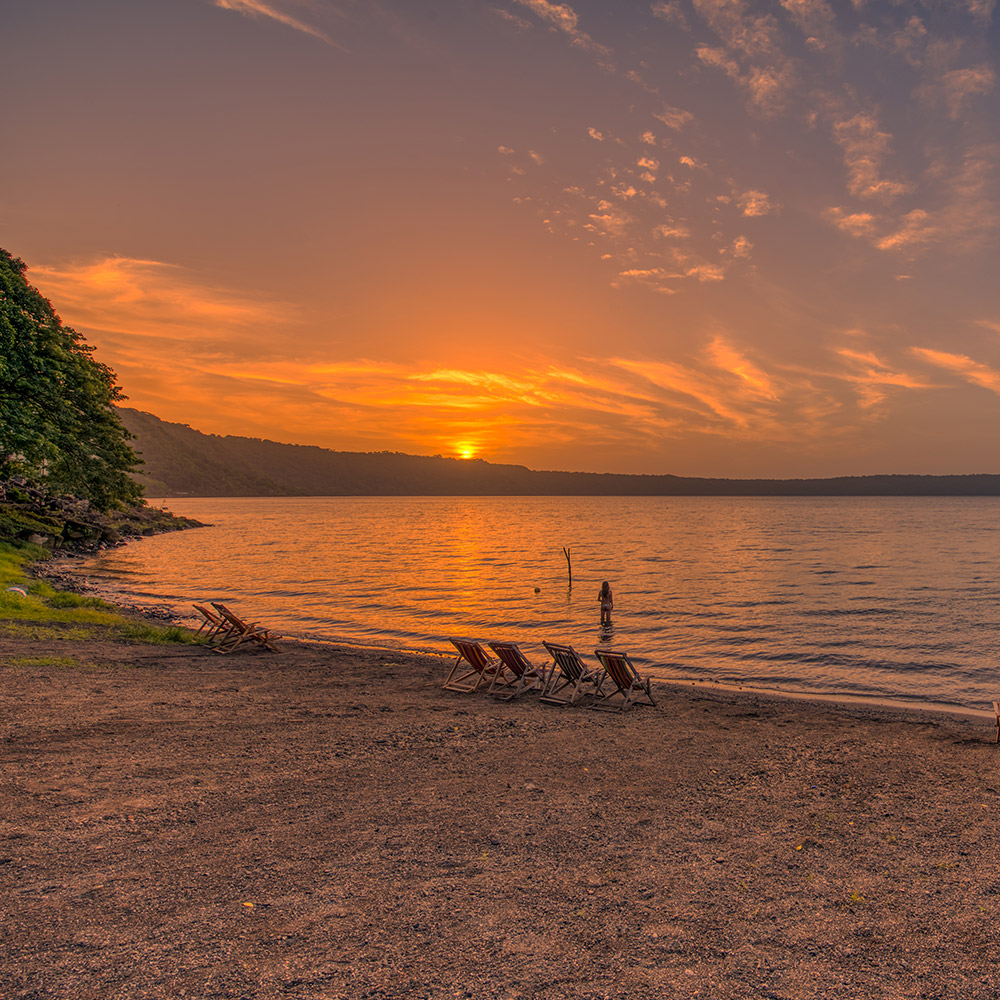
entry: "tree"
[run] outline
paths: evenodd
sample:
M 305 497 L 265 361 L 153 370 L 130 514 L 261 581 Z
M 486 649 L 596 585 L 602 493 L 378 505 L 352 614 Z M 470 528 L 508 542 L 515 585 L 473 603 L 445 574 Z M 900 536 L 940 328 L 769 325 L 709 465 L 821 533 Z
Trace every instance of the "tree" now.
M 64 326 L 50 304 L 25 278 L 26 264 L 0 248 L 0 477 L 19 474 L 52 492 L 72 493 L 105 511 L 139 502 L 143 491 L 129 475 L 140 463 L 128 443 L 130 435 L 122 424 L 113 404 L 125 398 L 111 369 L 93 359 L 93 349 L 74 329 Z

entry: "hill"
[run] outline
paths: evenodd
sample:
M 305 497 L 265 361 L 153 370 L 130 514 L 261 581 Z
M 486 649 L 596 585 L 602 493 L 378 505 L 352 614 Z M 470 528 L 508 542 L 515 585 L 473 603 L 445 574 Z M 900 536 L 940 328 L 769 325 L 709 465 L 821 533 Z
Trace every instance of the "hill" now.
M 183 424 L 169 423 L 141 411 L 120 407 L 121 422 L 137 438 L 131 445 L 145 462 L 140 480 L 149 497 L 171 496 L 490 495 L 657 495 L 790 496 L 959 495 L 1000 496 L 1000 475 L 985 474 L 942 476 L 896 475 L 784 480 L 764 479 L 736 480 L 680 477 L 669 475 L 636 475 L 535 471 L 519 466 L 453 458 L 417 456 L 391 452 L 346 452 L 245 437 L 204 434 Z

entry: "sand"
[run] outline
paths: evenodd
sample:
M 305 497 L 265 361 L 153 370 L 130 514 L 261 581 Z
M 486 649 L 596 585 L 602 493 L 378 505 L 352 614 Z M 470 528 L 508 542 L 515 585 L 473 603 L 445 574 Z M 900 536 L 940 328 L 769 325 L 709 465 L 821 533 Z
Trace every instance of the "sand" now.
M 0 996 L 96 998 L 627 998 L 1000 997 L 1000 752 L 991 721 L 654 685 L 658 706 L 619 715 L 441 691 L 449 660 L 338 646 L 285 643 L 281 655 L 257 649 L 221 657 L 204 648 L 47 641 L 4 641 L 0 671 Z M 68 655 L 84 666 L 9 666 L 14 658 Z

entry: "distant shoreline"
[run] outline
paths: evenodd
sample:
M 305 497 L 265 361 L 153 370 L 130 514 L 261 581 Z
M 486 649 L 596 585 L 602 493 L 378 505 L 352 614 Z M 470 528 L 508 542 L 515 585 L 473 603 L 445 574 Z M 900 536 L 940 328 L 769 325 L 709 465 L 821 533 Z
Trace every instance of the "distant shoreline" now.
M 689 477 L 671 475 L 536 471 L 520 465 L 496 464 L 480 459 L 412 455 L 394 452 L 351 452 L 244 437 L 205 434 L 185 425 L 167 422 L 141 411 L 120 407 L 119 416 L 134 438 L 133 448 L 145 462 L 140 480 L 148 497 L 406 496 L 816 496 L 1000 496 L 1000 474 L 917 475 L 895 474 L 798 479 Z

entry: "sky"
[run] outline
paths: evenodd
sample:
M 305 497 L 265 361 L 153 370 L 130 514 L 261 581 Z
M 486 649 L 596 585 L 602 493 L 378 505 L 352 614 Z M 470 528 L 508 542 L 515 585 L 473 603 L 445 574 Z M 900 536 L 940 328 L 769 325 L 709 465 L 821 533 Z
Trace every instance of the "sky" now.
M 741 478 L 1000 472 L 1000 97 L 995 0 L 620 0 L 31 0 L 4 4 L 0 51 L 5 80 L 0 245 L 27 262 L 29 279 L 114 370 L 132 406 L 201 430 L 349 450 L 439 454 L 553 469 Z

